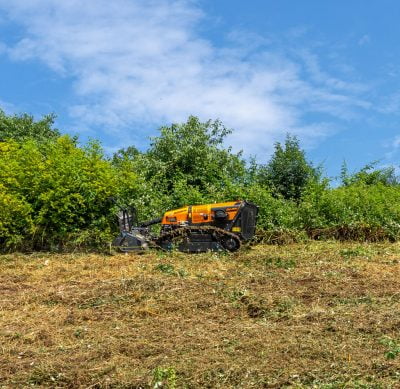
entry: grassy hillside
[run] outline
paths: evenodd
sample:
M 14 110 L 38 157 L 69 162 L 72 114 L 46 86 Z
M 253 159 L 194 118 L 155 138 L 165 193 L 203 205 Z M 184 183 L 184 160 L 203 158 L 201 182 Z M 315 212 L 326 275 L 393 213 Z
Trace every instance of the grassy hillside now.
M 285 246 L 261 246 L 233 255 L 195 255 L 151 253 L 143 255 L 56 255 L 44 254 L 0 256 L 0 387 L 46 386 L 51 387 L 131 388 L 164 387 L 213 387 L 376 388 L 397 387 L 400 377 L 400 244 L 347 244 L 315 242 Z

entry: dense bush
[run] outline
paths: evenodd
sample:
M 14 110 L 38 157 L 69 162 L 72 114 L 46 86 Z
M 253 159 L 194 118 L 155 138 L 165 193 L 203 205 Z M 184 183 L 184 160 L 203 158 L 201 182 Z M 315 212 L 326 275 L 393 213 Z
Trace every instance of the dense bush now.
M 0 185 L 0 247 L 6 248 L 11 247 L 15 247 L 21 244 L 26 237 L 32 234 L 33 230 L 32 214 L 32 210 L 28 203 L 13 193 L 7 193 L 6 188 L 2 185 Z
M 7 116 L 0 110 L 0 246 L 0 250 L 27 249 L 56 249 L 81 246 L 96 247 L 109 241 L 116 232 L 115 214 L 118 208 L 110 201 L 110 197 L 118 198 L 120 203 L 137 207 L 140 220 L 161 216 L 164 211 L 187 204 L 246 199 L 259 205 L 258 232 L 270 241 L 283 242 L 285 237 L 296 239 L 300 237 L 350 239 L 387 239 L 396 240 L 400 238 L 400 186 L 392 168 L 378 169 L 372 164 L 351 175 L 342 167 L 342 185 L 334 189 L 308 161 L 296 138 L 288 136 L 284 145 L 276 144 L 275 152 L 267 165 L 259 165 L 253 160 L 248 163 L 241 156 L 223 145 L 229 131 L 218 121 L 202 122 L 191 116 L 186 123 L 162 127 L 159 136 L 152 138 L 148 151 L 142 152 L 133 146 L 120 150 L 111 158 L 107 157 L 97 141 L 81 146 L 76 138 L 61 135 L 53 126 L 53 116 L 36 121 L 29 115 Z
M 76 141 L 66 136 L 62 136 L 53 141 L 39 143 L 33 139 L 18 143 L 14 141 L 2 142 L 0 157 L 1 190 L 0 194 L 1 238 L 4 247 L 39 248 L 50 248 L 64 246 L 72 242 L 79 244 L 83 238 L 86 244 L 95 244 L 110 238 L 113 222 L 113 215 L 109 197 L 118 193 L 119 185 L 124 184 L 124 188 L 134 191 L 135 177 L 132 173 L 122 173 L 113 168 L 105 158 L 99 145 L 93 141 L 83 148 L 77 146 Z
M 379 183 L 372 185 L 368 185 L 364 183 L 358 183 L 333 189 L 326 188 L 322 190 L 309 190 L 303 199 L 302 203 L 299 208 L 299 214 L 301 222 L 300 228 L 308 230 L 328 228 L 326 229 L 332 229 L 332 227 L 341 228 L 344 234 L 355 235 L 354 230 L 371 230 L 370 236 L 365 238 L 375 240 L 377 234 L 381 237 L 385 237 L 393 240 L 400 238 L 400 189 L 396 186 L 390 186 Z

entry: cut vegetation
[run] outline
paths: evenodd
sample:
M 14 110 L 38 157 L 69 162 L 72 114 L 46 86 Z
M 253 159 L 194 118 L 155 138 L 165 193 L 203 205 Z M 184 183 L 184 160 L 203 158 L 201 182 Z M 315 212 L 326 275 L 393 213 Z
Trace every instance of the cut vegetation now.
M 0 388 L 32 386 L 114 388 L 279 387 L 308 388 L 397 388 L 400 377 L 400 244 L 378 243 L 374 244 L 313 242 L 283 246 L 260 246 L 235 254 L 215 254 L 187 255 L 180 253 L 148 253 L 143 255 L 37 254 L 27 255 L 12 254 L 0 256 Z

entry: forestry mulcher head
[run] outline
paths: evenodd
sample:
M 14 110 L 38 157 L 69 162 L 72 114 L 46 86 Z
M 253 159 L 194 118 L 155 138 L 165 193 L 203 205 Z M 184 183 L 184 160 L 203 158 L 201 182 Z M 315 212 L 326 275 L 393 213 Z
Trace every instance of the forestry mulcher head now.
M 124 252 L 141 251 L 151 247 L 169 250 L 176 248 L 180 251 L 192 252 L 220 251 L 225 250 L 233 252 L 239 249 L 242 243 L 250 240 L 254 237 L 258 210 L 256 205 L 246 201 L 234 201 L 222 203 L 187 206 L 166 212 L 162 217 L 138 224 L 136 220 L 136 213 L 134 209 L 121 209 L 119 216 L 121 234 L 113 241 L 113 246 Z M 152 235 L 148 227 L 161 222 L 161 230 L 158 236 Z

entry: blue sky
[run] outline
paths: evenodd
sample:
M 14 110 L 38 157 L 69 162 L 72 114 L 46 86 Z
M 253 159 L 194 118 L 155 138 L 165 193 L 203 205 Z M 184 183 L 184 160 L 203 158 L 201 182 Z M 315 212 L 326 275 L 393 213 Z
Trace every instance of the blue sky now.
M 191 113 L 205 120 L 218 118 L 235 131 L 227 141 L 236 150 L 243 149 L 246 155 L 256 155 L 259 160 L 265 162 L 272 152 L 274 142 L 282 140 L 287 132 L 297 135 L 311 160 L 316 164 L 323 163 L 329 176 L 336 176 L 344 159 L 352 171 L 378 159 L 381 166 L 397 165 L 400 154 L 400 22 L 400 2 L 393 0 L 247 0 L 116 0 L 112 1 L 0 0 L 0 106 L 9 113 L 27 112 L 38 116 L 54 111 L 58 116 L 57 125 L 62 131 L 74 134 L 79 133 L 83 141 L 90 137 L 99 138 L 109 152 L 133 144 L 145 149 L 148 143 L 148 136 L 156 135 L 158 126 L 185 120 Z

